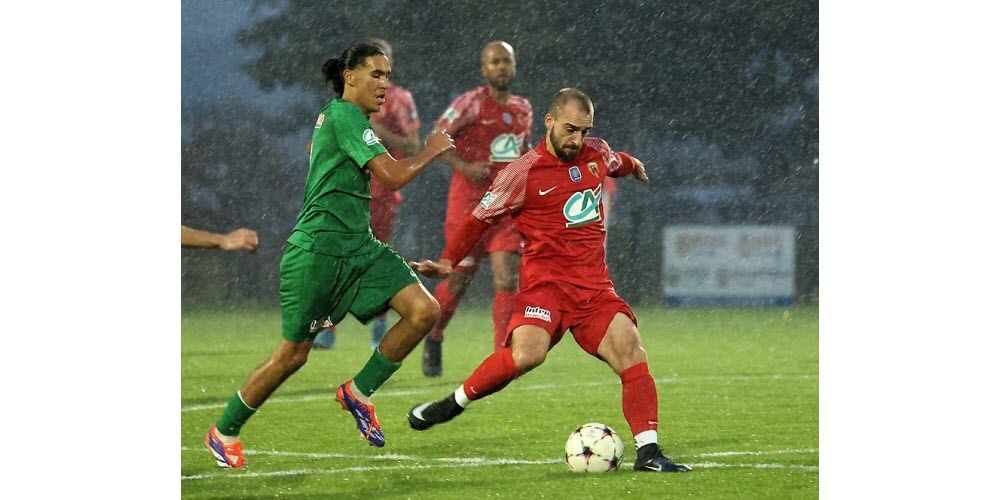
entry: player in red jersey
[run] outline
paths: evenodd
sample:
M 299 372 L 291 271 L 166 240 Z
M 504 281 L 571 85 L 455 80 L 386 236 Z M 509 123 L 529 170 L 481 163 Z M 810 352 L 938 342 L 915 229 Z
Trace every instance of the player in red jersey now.
M 436 124 L 436 128 L 448 132 L 455 140 L 456 150 L 441 157 L 453 170 L 450 187 L 445 228 L 446 245 L 456 243 L 456 239 L 466 236 L 456 230 L 463 218 L 472 212 L 497 174 L 528 149 L 533 118 L 531 106 L 527 99 L 512 93 L 510 83 L 516 75 L 516 61 L 513 48 L 506 42 L 495 41 L 487 43 L 481 54 L 481 72 L 487 85 L 478 87 L 459 96 L 446 110 Z M 495 290 L 493 313 L 495 350 L 501 347 L 507 324 L 513 312 L 522 239 L 508 216 L 497 221 L 477 240 L 475 245 L 462 261 L 457 262 L 453 273 L 434 290 L 442 311 L 439 322 L 425 339 L 423 371 L 426 376 L 440 376 L 442 371 L 441 352 L 443 332 L 456 310 L 483 257 L 489 253 Z
M 394 158 L 401 159 L 412 156 L 419 150 L 419 135 L 420 121 L 412 94 L 403 87 L 390 82 L 381 111 L 371 114 L 370 119 L 373 130 Z M 386 188 L 379 182 L 371 182 L 371 229 L 377 239 L 388 244 L 391 237 L 393 224 L 397 213 L 397 208 L 403 199 L 400 191 L 392 191 Z M 330 325 L 318 334 L 313 345 L 313 349 L 332 349 L 335 344 L 336 325 Z M 373 319 L 371 341 L 371 348 L 375 349 L 381 341 L 388 329 L 386 313 Z M 394 63 L 392 48 L 387 41 L 377 38 L 369 38 L 362 41 L 377 46 L 383 50 L 391 65 Z
M 623 152 L 614 152 L 604 140 L 586 137 L 593 125 L 593 105 L 586 93 L 570 88 L 558 91 L 545 118 L 547 137 L 535 147 L 500 173 L 473 213 L 462 221 L 459 231 L 466 238 L 450 240 L 438 262 L 410 263 L 414 269 L 434 279 L 451 275 L 453 264 L 469 253 L 475 240 L 500 218 L 510 214 L 526 241 L 515 311 L 504 339 L 504 347 L 486 358 L 454 393 L 441 400 L 422 403 L 407 413 L 411 428 L 421 431 L 454 418 L 471 402 L 497 392 L 519 376 L 540 365 L 568 328 L 581 349 L 605 362 L 619 375 L 622 385 L 622 407 L 637 448 L 636 471 L 685 472 L 691 469 L 667 459 L 658 444 L 658 405 L 657 392 L 639 336 L 636 319 L 629 305 L 617 295 L 605 262 L 603 210 L 601 204 L 604 178 L 631 175 L 644 182 L 649 181 L 642 162 Z

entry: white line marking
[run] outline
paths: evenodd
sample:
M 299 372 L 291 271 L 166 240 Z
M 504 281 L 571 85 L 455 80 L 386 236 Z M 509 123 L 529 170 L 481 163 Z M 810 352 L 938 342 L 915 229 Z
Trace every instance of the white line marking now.
M 563 464 L 563 459 L 534 460 L 501 458 L 495 459 L 480 457 L 422 457 L 393 454 L 370 455 L 326 453 L 292 452 L 273 450 L 245 450 L 246 455 L 264 455 L 294 457 L 359 459 L 405 461 L 431 461 L 440 463 L 433 465 L 361 466 L 357 467 L 324 469 L 298 469 L 263 472 L 225 472 L 182 476 L 181 480 L 190 480 L 224 478 L 246 478 L 362 472 L 389 470 L 415 470 L 441 468 L 455 468 L 512 465 L 548 465 Z M 750 464 L 736 463 L 703 462 L 688 464 L 697 469 L 726 468 L 794 469 L 809 471 L 818 471 L 818 466 L 794 464 L 766 463 L 754 463 Z M 813 448 L 785 449 L 765 451 L 732 451 L 682 455 L 674 456 L 696 458 L 725 456 L 795 454 L 816 453 L 819 449 Z M 201 448 L 182 447 L 181 451 L 202 451 Z M 622 469 L 629 470 L 634 463 L 622 463 Z
M 220 479 L 234 479 L 307 475 L 324 475 L 354 472 L 363 472 L 397 470 L 413 470 L 474 467 L 504 465 L 539 464 L 552 465 L 562 463 L 562 460 L 543 461 L 522 461 L 502 459 L 503 460 L 484 460 L 480 462 L 464 462 L 434 465 L 361 466 L 356 467 L 325 469 L 299 469 L 263 472 L 240 471 L 233 473 L 211 473 L 182 476 L 181 480 Z M 771 463 L 737 464 L 710 462 L 688 464 L 696 470 L 702 469 L 723 468 L 791 469 L 796 469 L 808 471 L 819 471 L 819 466 Z M 626 471 L 631 469 L 633 463 L 622 463 L 621 468 Z
M 801 375 L 776 375 L 719 376 L 670 377 L 655 379 L 655 383 L 692 383 L 718 381 L 734 382 L 755 381 L 809 380 L 818 378 L 818 375 L 811 374 Z M 559 388 L 600 386 L 605 385 L 617 385 L 621 382 L 610 378 L 604 381 L 568 384 L 557 384 L 513 385 L 505 389 L 506 392 L 525 391 Z M 276 397 L 267 401 L 268 404 L 305 402 L 310 401 L 333 399 L 333 388 L 329 394 L 316 394 L 288 397 Z M 438 389 L 424 388 L 425 389 L 391 390 L 381 391 L 375 394 L 372 399 L 418 395 L 431 393 Z M 219 403 L 185 406 L 181 408 L 181 412 L 221 409 L 226 407 L 226 402 Z

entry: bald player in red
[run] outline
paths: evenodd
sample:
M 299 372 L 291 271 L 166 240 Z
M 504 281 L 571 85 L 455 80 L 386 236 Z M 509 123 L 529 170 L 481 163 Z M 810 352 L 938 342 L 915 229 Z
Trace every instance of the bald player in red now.
M 644 182 L 649 181 L 642 162 L 623 152 L 614 152 L 604 140 L 586 137 L 593 125 L 593 105 L 587 94 L 569 87 L 556 93 L 545 119 L 547 136 L 539 145 L 501 171 L 473 213 L 464 219 L 459 227 L 463 238 L 449 241 L 439 261 L 410 262 L 412 268 L 431 278 L 446 278 L 489 226 L 509 214 L 526 241 L 514 314 L 510 321 L 502 348 L 486 358 L 455 392 L 441 400 L 419 404 L 407 414 L 411 428 L 422 431 L 458 416 L 472 402 L 495 393 L 520 376 L 543 363 L 549 350 L 554 347 L 569 329 L 577 344 L 587 353 L 607 363 L 620 378 L 622 385 L 622 408 L 637 448 L 636 471 L 687 472 L 691 467 L 675 463 L 664 455 L 658 443 L 658 399 L 655 383 L 650 374 L 632 309 L 615 291 L 605 260 L 602 198 L 604 178 L 631 175 Z
M 481 53 L 481 72 L 486 84 L 459 95 L 436 122 L 436 129 L 444 131 L 453 137 L 457 148 L 440 159 L 452 168 L 445 228 L 446 246 L 466 236 L 457 229 L 461 221 L 473 211 L 496 176 L 529 148 L 533 116 L 529 100 L 512 93 L 511 82 L 516 75 L 516 61 L 513 47 L 506 42 L 493 41 L 486 44 Z M 454 272 L 433 291 L 441 307 L 441 317 L 424 342 L 423 373 L 431 378 L 442 374 L 442 345 L 445 329 L 458 308 L 470 282 L 483 259 L 489 255 L 494 285 L 493 319 L 494 323 L 494 349 L 500 349 L 514 306 L 514 297 L 518 287 L 517 280 L 522 240 L 509 216 L 500 218 L 474 241 L 474 245 L 454 267 Z

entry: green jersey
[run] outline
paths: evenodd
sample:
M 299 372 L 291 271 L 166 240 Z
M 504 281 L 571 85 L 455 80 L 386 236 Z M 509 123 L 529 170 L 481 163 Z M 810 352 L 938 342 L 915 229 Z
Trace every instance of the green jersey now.
M 364 166 L 375 156 L 386 153 L 386 149 L 372 130 L 368 119 L 357 106 L 340 98 L 335 98 L 325 106 L 318 117 L 312 139 L 309 170 L 306 183 L 304 201 L 289 242 L 310 251 L 337 256 L 353 256 L 374 238 L 370 229 L 370 173 Z

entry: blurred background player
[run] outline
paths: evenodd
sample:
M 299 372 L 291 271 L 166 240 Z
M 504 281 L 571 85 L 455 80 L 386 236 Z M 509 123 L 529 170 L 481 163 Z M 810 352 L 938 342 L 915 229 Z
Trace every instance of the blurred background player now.
M 572 87 L 557 91 L 545 119 L 546 139 L 500 173 L 480 205 L 460 225 L 461 238 L 450 239 L 438 262 L 426 261 L 409 265 L 431 278 L 442 278 L 452 273 L 452 264 L 469 253 L 477 237 L 505 215 L 511 215 L 526 240 L 521 288 L 517 295 L 517 308 L 501 348 L 485 359 L 454 393 L 441 400 L 427 402 L 414 407 L 407 416 L 412 429 L 425 430 L 458 416 L 472 402 L 499 391 L 519 376 L 539 366 L 568 329 L 579 346 L 590 355 L 607 363 L 622 380 L 622 410 L 632 433 L 637 452 L 634 470 L 660 472 L 687 472 L 691 468 L 671 462 L 658 445 L 658 396 L 637 329 L 637 320 L 629 305 L 617 294 L 607 268 L 604 247 L 606 234 L 601 203 L 604 177 L 632 175 L 642 182 L 649 182 L 643 163 L 627 154 L 613 151 L 603 139 L 586 137 L 593 126 L 593 104 L 586 94 Z
M 419 134 L 420 122 L 417 110 L 412 94 L 405 88 L 390 82 L 381 111 L 371 114 L 370 119 L 372 128 L 394 158 L 400 159 L 412 156 L 419 150 Z M 387 189 L 379 182 L 371 182 L 371 227 L 374 237 L 388 245 L 390 241 L 397 208 L 403 199 L 401 192 Z M 318 334 L 313 345 L 313 349 L 332 349 L 335 345 L 336 325 L 330 325 Z M 387 330 L 387 319 L 385 313 L 372 321 L 371 349 L 377 348 Z M 393 49 L 387 41 L 377 38 L 368 38 L 361 41 L 373 44 L 381 48 L 390 62 L 390 66 L 394 66 Z
M 481 51 L 481 73 L 487 84 L 462 94 L 447 108 L 436 124 L 435 130 L 447 131 L 455 140 L 456 150 L 441 157 L 442 161 L 453 169 L 445 225 L 445 240 L 447 245 L 464 236 L 456 232 L 458 225 L 479 204 L 491 182 L 501 170 L 527 150 L 532 126 L 532 109 L 528 100 L 512 93 L 511 82 L 516 74 L 516 61 L 513 47 L 504 41 L 490 41 Z M 435 288 L 434 294 L 442 309 L 440 320 L 425 340 L 422 366 L 424 374 L 429 377 L 441 376 L 442 371 L 442 350 L 443 332 L 454 314 L 483 257 L 489 253 L 495 291 L 493 309 L 494 333 L 494 349 L 499 348 L 514 306 L 522 239 L 508 216 L 498 221 L 486 232 L 466 258 L 457 264 L 452 274 Z
M 256 231 L 245 228 L 241 228 L 226 234 L 219 234 L 187 227 L 181 225 L 181 239 L 182 247 L 201 248 L 218 248 L 222 250 L 245 250 L 251 253 L 256 252 L 258 245 L 258 235 Z
M 381 48 L 373 44 L 357 43 L 323 65 L 323 73 L 337 95 L 321 111 L 315 125 L 303 204 L 281 261 L 280 297 L 282 320 L 282 338 L 276 351 L 248 377 L 242 388 L 231 397 L 216 423 L 206 432 L 205 443 L 220 468 L 243 468 L 246 464 L 239 432 L 250 417 L 286 379 L 305 365 L 321 320 L 339 323 L 349 312 L 363 324 L 393 308 L 400 316 L 359 372 L 336 389 L 335 400 L 352 416 L 362 437 L 375 447 L 385 446 L 385 436 L 369 397 L 391 377 L 438 320 L 439 306 L 401 257 L 387 245 L 374 238 L 370 229 L 370 178 L 395 191 L 410 182 L 438 156 L 455 147 L 447 133 L 435 132 L 428 137 L 425 148 L 410 159 L 394 160 L 370 127 L 369 116 L 382 109 L 392 67 Z

